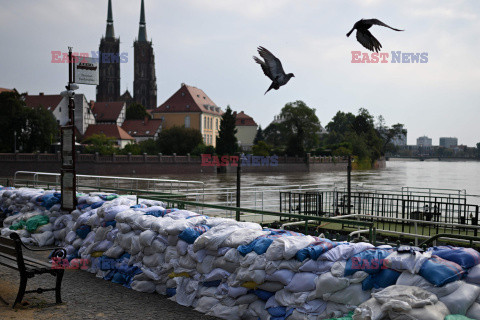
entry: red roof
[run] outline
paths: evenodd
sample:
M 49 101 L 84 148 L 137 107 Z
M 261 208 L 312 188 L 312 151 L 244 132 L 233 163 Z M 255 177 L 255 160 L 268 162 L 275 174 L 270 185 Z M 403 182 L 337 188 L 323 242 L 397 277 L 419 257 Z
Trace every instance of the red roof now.
M 38 95 L 26 95 L 25 98 L 25 102 L 27 107 L 33 107 L 31 108 L 42 107 L 53 112 L 57 107 L 59 105 L 63 98 L 61 95 L 47 95 L 42 94 Z
M 253 118 L 241 111 L 241 112 L 236 114 L 236 126 L 257 126 L 256 122 L 253 119 Z
M 145 119 L 147 120 L 127 120 L 123 122 L 122 128 L 129 134 L 133 137 L 154 137 L 155 133 L 158 131 L 161 126 L 162 120 L 157 119 L 151 120 Z
M 0 88 L 0 93 L 5 92 L 14 92 L 14 89 Z
M 90 125 L 89 125 L 84 135 L 84 139 L 88 138 L 93 135 L 96 134 L 104 134 L 108 137 L 113 137 L 117 139 L 118 140 L 134 140 L 134 138 L 127 133 L 124 129 L 115 124 L 92 124 Z
M 154 113 L 160 113 L 169 112 L 173 113 L 182 112 L 200 112 L 218 115 L 222 115 L 223 111 L 200 89 L 188 85 L 182 84 L 180 89 L 176 92 L 166 101 L 161 105 L 151 112 Z
M 125 105 L 125 102 L 120 101 L 116 102 L 94 102 L 93 107 L 92 105 L 93 111 L 92 109 L 94 115 L 97 122 L 116 122 L 121 112 Z

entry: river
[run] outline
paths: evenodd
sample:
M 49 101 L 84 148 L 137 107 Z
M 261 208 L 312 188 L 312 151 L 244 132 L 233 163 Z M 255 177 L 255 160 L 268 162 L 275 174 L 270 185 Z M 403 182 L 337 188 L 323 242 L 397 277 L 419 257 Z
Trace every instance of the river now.
M 399 159 L 393 159 L 386 162 L 386 169 L 352 171 L 352 184 L 375 189 L 399 189 L 407 187 L 465 190 L 468 195 L 480 195 L 480 161 L 448 161 L 428 160 L 424 161 Z M 347 172 L 313 172 L 309 173 L 277 173 L 273 174 L 263 173 L 242 173 L 242 187 L 281 185 L 295 185 L 318 184 L 327 186 L 334 185 L 340 187 L 346 186 L 347 178 Z M 152 176 L 152 178 L 164 178 L 196 180 L 204 182 L 208 188 L 234 187 L 236 182 L 236 174 L 219 174 L 215 175 L 199 174 L 179 174 L 175 175 Z

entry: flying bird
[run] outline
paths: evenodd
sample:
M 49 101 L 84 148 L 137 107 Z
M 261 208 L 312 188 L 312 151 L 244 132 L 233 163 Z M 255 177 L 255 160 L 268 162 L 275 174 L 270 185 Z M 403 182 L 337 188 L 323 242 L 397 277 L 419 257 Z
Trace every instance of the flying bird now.
M 357 30 L 356 35 L 357 40 L 361 44 L 367 49 L 371 51 L 379 52 L 382 46 L 378 40 L 370 33 L 368 29 L 373 25 L 377 25 L 389 28 L 396 31 L 403 31 L 405 30 L 396 29 L 389 26 L 381 21 L 377 19 L 362 19 L 355 23 L 353 28 L 346 34 L 348 38 L 352 32 L 356 29 Z
M 257 48 L 259 55 L 265 60 L 263 61 L 255 56 L 253 56 L 254 61 L 260 65 L 265 75 L 272 80 L 272 83 L 268 89 L 265 94 L 272 89 L 278 90 L 282 86 L 288 83 L 291 77 L 295 77 L 293 73 L 286 74 L 284 71 L 280 60 L 273 55 L 270 51 L 261 46 Z

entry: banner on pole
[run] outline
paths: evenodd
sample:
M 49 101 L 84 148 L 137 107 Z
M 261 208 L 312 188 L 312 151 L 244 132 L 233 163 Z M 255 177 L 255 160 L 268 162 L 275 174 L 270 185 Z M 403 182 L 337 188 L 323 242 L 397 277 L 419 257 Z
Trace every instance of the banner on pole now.
M 90 57 L 78 56 L 74 56 L 74 82 L 78 84 L 97 85 L 99 84 L 99 59 Z

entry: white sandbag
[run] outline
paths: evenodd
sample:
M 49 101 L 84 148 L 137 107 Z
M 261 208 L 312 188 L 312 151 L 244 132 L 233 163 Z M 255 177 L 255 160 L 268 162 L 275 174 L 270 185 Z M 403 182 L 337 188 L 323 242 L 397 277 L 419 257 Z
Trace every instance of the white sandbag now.
M 189 245 L 188 243 L 182 240 L 178 240 L 177 245 L 176 243 L 177 252 L 179 256 L 182 256 L 187 254 L 188 245 Z
M 280 269 L 269 275 L 267 274 L 265 278 L 266 281 L 273 281 L 282 283 L 285 286 L 289 284 L 293 278 L 295 274 L 293 271 L 286 269 Z
M 292 259 L 290 260 L 284 260 L 268 261 L 267 259 L 266 263 L 265 270 L 267 274 L 271 274 L 275 272 L 277 270 L 283 269 L 287 269 L 296 272 L 302 266 L 302 262 L 295 260 L 297 259 Z
M 266 281 L 258 286 L 258 288 L 267 291 L 272 292 L 276 292 L 280 290 L 284 289 L 284 284 L 280 282 L 268 281 Z
M 235 285 L 239 285 L 244 282 L 248 282 L 252 281 L 258 284 L 262 283 L 266 280 L 265 279 L 266 274 L 264 270 L 252 270 L 241 268 L 240 267 L 237 271 L 235 279 Z
M 450 294 L 439 298 L 440 301 L 444 303 L 449 310 L 451 314 L 456 314 L 465 315 L 467 311 L 473 304 L 480 295 L 480 287 L 469 283 L 462 282 L 461 286 L 456 290 Z
M 402 272 L 403 271 L 408 271 L 413 274 L 417 274 L 425 261 L 427 261 L 431 256 L 431 252 L 421 253 L 415 250 L 415 254 L 407 253 L 399 253 L 395 251 L 389 255 L 384 261 L 384 265 L 389 268 Z
M 83 239 L 79 238 L 78 238 L 72 243 L 72 247 L 73 246 L 77 249 L 78 249 L 82 246 L 83 242 Z
M 325 311 L 328 303 L 320 299 L 316 299 L 307 302 L 304 304 L 296 308 L 297 311 L 306 314 L 315 316 L 316 315 L 323 315 Z
M 190 270 L 188 272 L 196 270 L 196 261 L 192 259 L 189 255 L 184 255 L 186 256 L 181 256 L 178 260 L 179 267 L 180 267 L 186 270 Z
M 355 320 L 381 320 L 385 317 L 387 313 L 382 310 L 382 306 L 375 298 L 371 298 L 358 306 L 355 310 L 352 319 Z
M 179 257 L 178 253 L 176 249 L 176 247 L 168 246 L 165 251 L 165 260 L 167 263 L 175 259 L 176 261 Z
M 213 308 L 213 306 L 217 305 L 219 302 L 219 300 L 213 297 L 205 296 L 203 297 L 202 297 L 197 301 L 195 309 L 197 311 L 205 314 L 206 313 Z
M 480 285 L 480 264 L 469 269 L 466 278 L 465 276 L 465 281 L 469 283 L 478 284 Z
M 199 273 L 204 274 L 206 274 L 210 272 L 213 268 L 213 264 L 215 257 L 208 255 L 206 255 L 202 262 L 197 264 L 196 269 Z
M 238 298 L 239 296 L 246 295 L 248 290 L 247 288 L 243 287 L 235 287 L 229 286 L 228 289 L 228 295 L 233 298 Z
M 162 253 L 166 250 L 167 246 L 162 242 L 156 239 L 152 242 L 151 247 L 158 253 Z
M 170 299 L 177 302 L 178 304 L 189 307 L 193 304 L 199 284 L 198 281 L 195 281 L 188 278 L 181 277 L 177 277 L 175 280 L 177 284 L 176 287 L 176 292 L 175 296 L 171 297 Z
M 150 230 L 146 230 L 141 233 L 139 237 L 140 245 L 144 247 L 146 246 L 150 246 L 153 242 L 155 238 L 157 235 L 154 231 Z
M 330 250 L 323 254 L 318 258 L 321 260 L 326 260 L 336 262 L 336 261 L 347 260 L 356 254 L 375 247 L 372 244 L 364 242 L 360 242 L 358 243 L 341 243 L 336 247 Z
M 285 288 L 287 290 L 291 292 L 303 292 L 315 290 L 316 287 L 315 280 L 318 276 L 312 273 L 304 272 L 300 272 L 302 273 L 296 273 L 290 282 Z
M 465 281 L 457 281 L 451 282 L 441 287 L 436 287 L 420 275 L 416 274 L 412 274 L 406 271 L 401 274 L 397 280 L 396 284 L 399 285 L 409 286 L 413 286 L 421 288 L 433 293 L 439 298 L 446 296 L 452 293 L 458 289 Z
M 123 249 L 128 251 L 130 248 L 132 244 L 132 241 L 135 236 L 135 232 L 131 231 L 125 234 L 118 234 L 117 237 L 116 241 Z
M 148 256 L 145 255 L 142 260 L 142 262 L 145 266 L 150 267 L 154 267 L 161 266 L 165 261 L 164 255 L 160 253 L 156 253 L 156 254 Z
M 230 273 L 222 269 L 218 268 L 214 269 L 212 271 L 205 275 L 204 281 L 210 281 L 221 280 L 229 277 L 230 275 Z
M 251 303 L 248 308 L 250 309 L 255 316 L 257 320 L 259 318 L 263 320 L 265 319 L 268 319 L 270 316 L 267 310 L 265 310 L 265 302 L 262 301 L 262 300 L 258 300 Z
M 103 240 L 95 244 L 95 245 L 92 250 L 94 250 L 91 252 L 104 252 L 108 250 L 109 248 L 113 246 L 113 243 L 107 240 Z
M 342 290 L 348 287 L 350 283 L 349 279 L 342 277 L 335 277 L 330 271 L 319 276 L 314 280 L 315 286 L 314 292 L 312 293 L 311 298 L 322 298 L 324 294 L 329 293 L 333 293 L 337 291 Z
M 53 227 L 52 223 L 47 223 L 47 224 L 39 226 L 35 231 L 35 233 L 41 233 L 49 231 L 53 231 Z
M 298 251 L 306 247 L 317 240 L 311 236 L 291 236 L 289 237 L 276 238 L 266 251 L 265 255 L 267 259 L 271 261 L 276 260 L 288 260 L 294 257 Z
M 119 232 L 123 233 L 127 233 L 132 230 L 131 226 L 126 223 L 117 223 L 116 226 L 118 228 Z
M 444 304 L 438 301 L 435 305 L 426 305 L 420 308 L 412 308 L 409 310 L 403 310 L 399 308 L 398 300 L 390 303 L 391 308 L 388 312 L 389 319 L 396 320 L 402 320 L 406 319 L 413 320 L 434 320 L 443 319 L 449 314 L 448 310 Z M 385 312 L 384 306 L 382 306 L 382 307 Z
M 252 230 L 243 228 L 234 231 L 225 239 L 221 246 L 233 248 L 236 248 L 241 245 L 246 245 L 250 243 L 257 238 L 261 236 L 270 234 L 270 231 L 256 230 Z
M 55 240 L 53 234 L 54 233 L 50 231 L 46 231 L 48 232 L 32 234 L 32 238 L 38 245 L 40 247 L 51 245 L 53 245 Z
M 154 282 L 150 281 L 133 281 L 131 284 L 132 289 L 136 291 L 142 292 L 151 293 L 155 292 L 156 286 Z
M 472 304 L 472 305 L 467 311 L 465 315 L 469 318 L 474 319 L 480 319 L 480 304 L 476 302 Z
M 65 239 L 68 229 L 66 228 L 62 229 L 61 229 L 53 231 L 54 234 L 54 238 L 63 242 L 64 238 Z
M 345 273 L 346 261 L 336 261 L 332 266 L 331 270 L 329 271 L 336 277 L 343 277 Z
M 130 250 L 125 250 L 128 251 L 131 255 L 135 255 L 141 252 L 142 248 L 142 247 L 139 240 L 139 236 L 135 235 L 132 238 L 131 243 Z
M 123 248 L 120 246 L 115 244 L 112 246 L 106 251 L 104 253 L 105 256 L 115 259 L 117 259 L 125 252 Z
M 284 306 L 288 306 L 301 305 L 305 303 L 308 297 L 309 293 L 310 292 L 302 292 L 294 293 L 290 292 L 285 289 L 278 291 L 275 294 L 275 299 L 278 303 L 279 305 Z
M 351 285 L 341 290 L 337 291 L 333 293 L 327 293 L 323 295 L 323 300 L 330 301 L 342 304 L 349 305 L 353 305 L 357 306 L 366 301 L 371 297 L 370 291 L 362 291 L 362 284 L 351 284 Z

